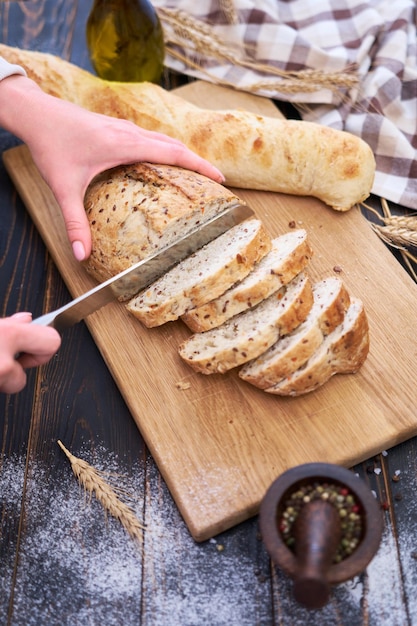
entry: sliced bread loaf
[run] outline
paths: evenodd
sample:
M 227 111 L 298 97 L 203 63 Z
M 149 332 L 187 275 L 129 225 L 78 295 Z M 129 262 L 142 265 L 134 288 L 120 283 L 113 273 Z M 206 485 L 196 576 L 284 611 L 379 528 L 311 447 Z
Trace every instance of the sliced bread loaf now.
M 311 283 L 308 277 L 302 273 L 295 278 L 288 285 L 283 287 L 255 307 L 227 321 L 221 326 L 202 333 L 195 334 L 181 344 L 179 348 L 179 354 L 192 368 L 204 374 L 223 373 L 248 361 L 258 356 L 276 342 L 279 336 L 290 332 L 305 319 L 313 303 L 313 299 Z
M 202 332 L 219 326 L 232 317 L 254 306 L 288 283 L 305 268 L 312 256 L 312 250 L 307 239 L 307 234 L 305 230 L 301 229 L 283 234 L 272 241 L 271 251 L 260 261 L 246 278 L 229 289 L 218 298 L 199 307 L 192 309 L 182 316 L 182 319 L 193 332 Z
M 334 331 L 329 334 L 306 364 L 281 381 L 265 390 L 269 393 L 284 396 L 298 396 L 313 391 L 328 381 L 334 374 L 344 374 L 357 372 L 364 362 L 369 351 L 369 334 L 368 323 L 363 304 L 358 298 L 352 298 L 351 303 L 346 313 L 343 321 Z
M 269 349 L 256 359 L 247 363 L 239 372 L 239 376 L 244 380 L 262 389 L 270 387 L 302 366 L 320 346 L 326 336 L 331 332 L 343 321 L 345 313 L 350 303 L 349 294 L 340 278 L 336 277 L 329 277 L 313 285 L 313 291 L 314 303 L 305 321 L 291 333 L 281 338 Z
M 142 162 L 130 165 L 122 165 L 102 173 L 93 180 L 86 191 L 84 202 L 92 236 L 92 252 L 85 265 L 90 274 L 101 282 L 120 272 L 164 247 L 226 208 L 241 201 L 225 187 L 202 175 L 179 167 Z
M 219 296 L 236 282 L 247 276 L 254 266 L 271 249 L 271 240 L 260 220 L 250 219 L 232 228 L 182 261 L 127 303 L 127 309 L 147 327 L 153 327 L 178 318 L 191 308 L 201 305 Z

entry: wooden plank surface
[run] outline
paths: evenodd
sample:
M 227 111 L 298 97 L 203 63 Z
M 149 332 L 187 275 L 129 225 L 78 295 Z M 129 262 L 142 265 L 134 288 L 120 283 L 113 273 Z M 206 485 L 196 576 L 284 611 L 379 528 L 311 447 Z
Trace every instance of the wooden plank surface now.
M 315 253 L 310 270 L 311 276 L 316 279 L 332 274 L 335 266 L 343 268 L 342 276 L 351 293 L 363 299 L 370 323 L 371 352 L 362 370 L 356 376 L 337 376 L 321 389 L 303 398 L 291 399 L 272 397 L 244 383 L 232 372 L 224 376 L 205 377 L 191 371 L 177 356 L 177 346 L 189 332 L 179 321 L 158 329 L 146 329 L 128 315 L 123 305 L 114 303 L 90 317 L 87 324 L 194 538 L 199 541 L 214 535 L 255 514 L 265 490 L 277 475 L 292 465 L 318 460 L 351 466 L 417 433 L 416 392 L 409 379 L 416 356 L 414 319 L 417 308 L 417 287 L 372 231 L 358 209 L 340 215 L 313 198 L 298 198 L 277 194 L 237 190 L 238 195 L 252 206 L 274 237 L 288 230 L 291 221 L 308 231 Z M 71 293 L 75 297 L 95 284 L 72 257 L 58 207 L 48 188 L 41 179 L 25 146 L 4 153 L 5 165 L 30 213 Z M 249 108 L 247 94 L 241 107 L 240 94 L 209 85 L 196 84 L 181 89 L 181 95 L 197 101 L 200 89 L 203 106 Z M 276 114 L 270 102 L 254 97 L 253 107 L 263 106 L 262 113 Z M 191 382 L 189 390 L 178 390 L 177 382 Z

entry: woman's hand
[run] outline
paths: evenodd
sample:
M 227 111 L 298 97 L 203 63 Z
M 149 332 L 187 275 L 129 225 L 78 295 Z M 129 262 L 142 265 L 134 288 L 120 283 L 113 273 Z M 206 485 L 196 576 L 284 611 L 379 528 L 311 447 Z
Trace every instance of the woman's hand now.
M 52 125 L 41 139 L 37 137 L 27 142 L 37 167 L 52 190 L 63 213 L 69 238 L 76 258 L 81 261 L 89 256 L 91 249 L 90 227 L 86 215 L 83 200 L 88 184 L 99 173 L 120 164 L 144 161 L 177 165 L 196 171 L 223 182 L 222 176 L 216 169 L 176 140 L 161 134 L 145 130 L 130 122 L 90 112 L 63 101 L 56 101 L 51 105 L 47 123 Z M 62 123 L 62 116 L 71 119 L 71 123 Z M 54 140 L 49 139 L 54 133 Z M 53 128 L 60 129 L 54 132 Z
M 32 317 L 30 313 L 18 313 L 10 317 L 0 319 L 0 392 L 7 393 L 15 393 L 21 390 L 26 384 L 26 368 L 36 367 L 45 363 L 56 353 L 60 346 L 61 340 L 59 333 L 51 327 L 45 327 L 31 323 Z M 22 355 L 16 358 L 18 354 Z
M 190 150 L 182 143 L 165 135 L 145 130 L 131 122 L 91 112 L 74 104 L 46 94 L 31 80 L 21 75 L 13 75 L 0 82 L 0 125 L 11 131 L 26 143 L 41 174 L 52 190 L 62 210 L 69 238 L 76 258 L 83 261 L 91 253 L 91 234 L 83 203 L 86 188 L 94 176 L 103 171 L 118 165 L 146 161 L 156 163 L 176 165 L 199 172 L 221 183 L 225 180 L 219 170 Z

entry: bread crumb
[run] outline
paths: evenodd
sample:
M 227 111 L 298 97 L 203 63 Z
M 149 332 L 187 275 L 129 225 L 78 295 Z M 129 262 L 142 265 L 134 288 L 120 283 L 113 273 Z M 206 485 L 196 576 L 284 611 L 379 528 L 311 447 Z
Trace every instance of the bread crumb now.
M 180 381 L 175 384 L 176 388 L 180 390 L 186 390 L 192 387 L 190 382 L 186 382 Z

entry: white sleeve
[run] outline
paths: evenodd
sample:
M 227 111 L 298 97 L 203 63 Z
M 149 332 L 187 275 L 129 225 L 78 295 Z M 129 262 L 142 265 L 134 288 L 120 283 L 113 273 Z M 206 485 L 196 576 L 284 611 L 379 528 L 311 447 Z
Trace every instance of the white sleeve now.
M 17 74 L 21 75 L 26 76 L 25 70 L 20 66 L 15 64 L 11 64 L 1 57 L 0 58 L 0 80 L 12 75 Z

